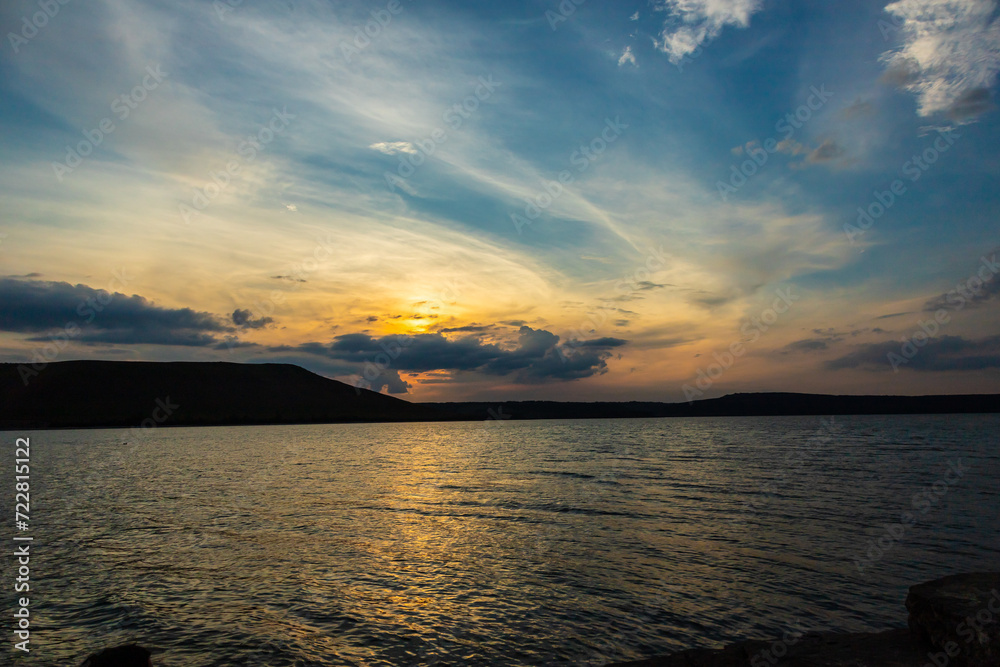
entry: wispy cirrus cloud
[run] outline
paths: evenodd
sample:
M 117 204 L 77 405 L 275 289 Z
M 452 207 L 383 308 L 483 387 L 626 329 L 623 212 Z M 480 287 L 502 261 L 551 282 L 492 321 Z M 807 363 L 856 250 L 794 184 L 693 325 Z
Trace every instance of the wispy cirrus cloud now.
M 670 61 L 676 64 L 696 50 L 703 44 L 718 37 L 726 26 L 745 28 L 749 26 L 751 16 L 761 10 L 762 0 L 663 0 L 654 8 L 660 11 L 666 11 L 670 14 L 656 43 L 658 48 L 668 54 Z
M 918 114 L 923 117 L 945 114 L 957 122 L 967 122 L 993 107 L 990 90 L 995 86 L 1000 65 L 1000 21 L 996 20 L 997 4 L 992 0 L 901 0 L 886 6 L 884 10 L 902 22 L 903 45 L 882 55 L 887 67 L 886 80 L 916 94 L 918 101 Z
M 368 147 L 387 155 L 395 155 L 400 153 L 415 154 L 418 152 L 410 142 L 400 141 L 395 142 L 380 142 L 372 144 Z

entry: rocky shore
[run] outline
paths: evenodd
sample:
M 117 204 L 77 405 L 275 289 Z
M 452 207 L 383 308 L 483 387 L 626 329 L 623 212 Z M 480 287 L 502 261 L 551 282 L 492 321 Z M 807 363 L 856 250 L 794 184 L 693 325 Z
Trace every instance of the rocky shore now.
M 823 633 L 789 636 L 768 641 L 752 640 L 737 643 L 721 649 L 697 649 L 643 660 L 620 663 L 613 667 L 1000 667 L 1000 572 L 955 575 L 910 587 L 907 598 L 908 628 L 887 630 L 883 632 L 851 634 Z

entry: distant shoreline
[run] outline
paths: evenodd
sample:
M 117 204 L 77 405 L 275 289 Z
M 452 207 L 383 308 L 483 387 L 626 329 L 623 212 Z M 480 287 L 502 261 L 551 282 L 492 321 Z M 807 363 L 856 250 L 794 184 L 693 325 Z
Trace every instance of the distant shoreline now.
M 992 415 L 1000 413 L 1000 411 L 985 412 L 895 413 L 831 414 L 827 413 L 805 414 L 749 415 L 707 415 L 651 417 L 645 416 L 593 417 L 531 417 L 509 420 L 521 422 L 548 421 L 601 421 L 621 419 L 630 420 L 638 420 L 642 419 L 657 420 L 764 417 L 873 417 L 910 416 L 918 414 L 924 416 L 975 415 Z M 178 428 L 226 428 L 242 426 L 248 427 L 346 425 L 389 424 L 460 423 L 484 423 L 491 419 L 447 419 L 400 421 L 348 421 L 233 423 L 205 424 L 167 423 L 156 426 L 163 429 Z M 137 428 L 136 424 L 125 424 L 101 426 L 9 426 L 0 422 L 0 432 L 33 431 L 108 430 Z
M 113 429 L 142 429 L 171 426 L 210 426 L 483 421 L 760 416 L 844 416 L 926 414 L 1000 414 L 1000 394 L 913 396 L 880 396 L 783 393 L 742 393 L 684 403 L 640 401 L 607 402 L 511 401 L 428 403 L 413 403 L 332 380 L 289 364 L 240 364 L 220 362 L 150 362 L 72 361 L 52 363 L 25 382 L 17 364 L 0 363 L 0 430 Z

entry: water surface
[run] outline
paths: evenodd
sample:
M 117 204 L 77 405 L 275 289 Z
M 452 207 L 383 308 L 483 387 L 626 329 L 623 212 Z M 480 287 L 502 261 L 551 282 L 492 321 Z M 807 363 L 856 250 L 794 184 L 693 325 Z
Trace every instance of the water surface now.
M 713 646 L 751 636 L 777 636 L 789 629 L 862 631 L 902 625 L 907 585 L 960 571 L 998 569 L 1000 550 L 999 416 L 955 416 L 729 418 L 151 429 L 138 439 L 119 430 L 4 432 L 4 470 L 12 470 L 14 437 L 29 435 L 32 442 L 33 652 L 19 664 L 74 665 L 92 650 L 133 639 L 156 648 L 158 665 L 483 665 L 602 664 L 697 646 Z M 885 549 L 866 552 L 908 510 L 918 522 Z M 915 511 L 913 498 L 948 476 L 949 465 L 965 470 L 942 487 Z M 12 557 L 3 562 L 5 582 L 13 579 Z M 2 511 L 13 515 L 6 491 Z

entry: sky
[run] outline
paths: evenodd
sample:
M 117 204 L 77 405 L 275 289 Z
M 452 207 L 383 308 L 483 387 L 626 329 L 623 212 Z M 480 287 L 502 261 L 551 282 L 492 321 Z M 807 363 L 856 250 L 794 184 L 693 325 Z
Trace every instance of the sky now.
M 751 390 L 881 395 L 1000 392 L 1000 236 L 1000 128 L 995 99 L 1000 58 L 1000 19 L 996 2 L 983 0 L 641 0 L 367 1 L 255 0 L 11 0 L 0 12 L 0 361 L 20 363 L 27 383 L 54 361 L 85 359 L 294 363 L 331 378 L 417 401 L 546 399 L 686 401 Z

